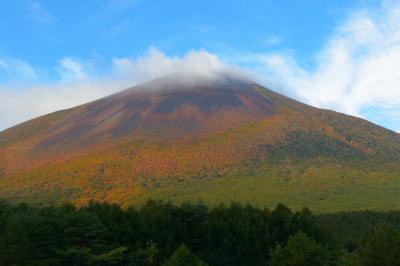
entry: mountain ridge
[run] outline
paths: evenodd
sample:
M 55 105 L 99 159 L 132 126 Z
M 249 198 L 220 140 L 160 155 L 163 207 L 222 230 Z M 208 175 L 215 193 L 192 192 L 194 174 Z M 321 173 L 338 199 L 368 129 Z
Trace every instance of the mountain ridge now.
M 400 147 L 400 135 L 362 119 L 306 105 L 269 90 L 252 81 L 231 75 L 199 76 L 182 75 L 174 73 L 89 103 L 34 119 L 0 133 L 0 176 L 0 197 L 12 200 L 33 199 L 39 203 L 67 201 L 82 205 L 92 199 L 116 202 L 124 204 L 139 202 L 149 197 L 153 197 L 179 201 L 196 197 L 213 203 L 230 199 L 230 195 L 220 198 L 207 192 L 223 184 L 222 190 L 236 188 L 237 200 L 242 201 L 263 198 L 266 204 L 274 200 L 264 193 L 275 189 L 279 191 L 286 187 L 294 195 L 304 190 L 313 195 L 344 188 L 346 192 L 361 190 L 367 184 L 384 183 L 384 189 L 393 189 L 393 193 L 397 192 L 396 188 L 388 185 L 398 183 L 394 177 L 399 173 Z M 245 180 L 258 184 L 265 189 L 251 194 L 235 186 L 252 187 Z M 276 197 L 287 200 L 283 192 Z M 332 198 L 346 196 L 340 192 Z M 382 195 L 382 202 L 389 204 Z M 308 204 L 313 208 L 315 200 Z

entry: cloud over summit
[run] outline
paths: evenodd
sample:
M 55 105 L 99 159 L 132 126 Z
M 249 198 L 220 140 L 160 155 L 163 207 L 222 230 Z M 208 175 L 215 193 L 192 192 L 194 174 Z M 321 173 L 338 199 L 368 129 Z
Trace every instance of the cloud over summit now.
M 229 68 L 215 55 L 203 50 L 198 51 L 192 50 L 181 57 L 175 56 L 168 56 L 155 48 L 150 48 L 147 54 L 136 58 L 114 58 L 109 69 L 104 72 L 93 70 L 93 64 L 78 58 L 68 57 L 60 59 L 55 69 L 59 75 L 57 80 L 36 82 L 33 86 L 32 83 L 12 85 L 7 82 L 0 84 L 0 98 L 3 102 L 0 106 L 0 130 L 32 118 L 62 109 L 70 108 L 77 105 L 92 101 L 137 84 L 143 82 L 175 72 L 190 72 L 203 75 L 209 75 L 214 72 L 223 71 Z M 16 76 L 20 76 L 21 72 L 25 75 L 36 73 L 33 67 L 21 60 L 14 60 L 13 65 L 18 66 Z M 0 59 L 0 70 L 9 68 L 9 62 Z
M 250 74 L 269 88 L 317 107 L 333 109 L 340 112 L 363 117 L 400 132 L 400 1 L 384 0 L 379 8 L 356 10 L 349 13 L 348 18 L 336 27 L 327 38 L 319 50 L 314 53 L 311 66 L 304 66 L 304 62 L 296 55 L 296 51 L 281 50 L 249 51 L 237 51 L 228 47 L 219 53 L 202 50 L 190 50 L 182 55 L 171 55 L 151 46 L 144 55 L 132 57 L 115 57 L 100 64 L 95 60 L 68 56 L 59 59 L 51 69 L 41 69 L 19 58 L 0 56 L 0 130 L 34 117 L 58 110 L 75 106 L 113 93 L 145 81 L 175 72 L 192 72 L 203 75 L 209 75 L 215 72 L 231 71 Z M 45 19 L 46 13 L 41 12 L 40 5 L 33 9 Z M 273 43 L 281 42 L 281 38 L 277 36 L 269 40 Z

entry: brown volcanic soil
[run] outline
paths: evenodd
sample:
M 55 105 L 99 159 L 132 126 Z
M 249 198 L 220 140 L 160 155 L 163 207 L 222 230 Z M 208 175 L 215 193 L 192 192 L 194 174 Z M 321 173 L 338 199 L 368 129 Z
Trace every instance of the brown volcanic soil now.
M 229 85 L 229 80 L 213 87 L 212 82 L 193 86 L 189 88 L 180 87 L 178 83 L 174 88 L 158 86 L 161 81 L 154 81 L 79 107 L 64 119 L 48 130 L 52 132 L 48 136 L 38 143 L 37 148 L 46 149 L 56 145 L 62 148 L 78 147 L 82 145 L 89 145 L 103 139 L 114 139 L 133 135 L 143 138 L 157 138 L 165 136 L 169 138 L 180 138 L 222 130 L 234 126 L 268 117 L 276 113 L 276 105 L 259 92 L 256 84 L 248 83 L 242 83 Z M 212 122 L 218 120 L 217 124 Z
M 123 195 L 138 193 L 137 181 L 142 178 L 172 176 L 184 178 L 206 174 L 209 178 L 223 177 L 226 173 L 246 168 L 258 173 L 266 161 L 275 165 L 292 162 L 302 166 L 315 162 L 328 166 L 333 164 L 351 165 L 360 168 L 371 166 L 385 168 L 385 164 L 396 164 L 400 159 L 400 135 L 361 119 L 308 106 L 273 92 L 249 80 L 222 74 L 212 78 L 178 74 L 173 74 L 126 90 L 99 100 L 70 109 L 43 116 L 23 123 L 0 133 L 0 194 L 7 198 L 27 197 L 35 191 L 39 196 L 50 192 L 42 188 L 80 191 L 75 197 L 81 200 L 98 199 L 93 193 L 107 193 L 101 197 L 108 200 L 118 191 Z M 107 188 L 97 186 L 99 177 Z

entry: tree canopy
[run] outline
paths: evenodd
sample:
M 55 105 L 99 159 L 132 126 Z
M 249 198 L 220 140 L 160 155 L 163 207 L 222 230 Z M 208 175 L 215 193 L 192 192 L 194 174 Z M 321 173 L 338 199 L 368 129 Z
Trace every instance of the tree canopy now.
M 0 265 L 115 265 L 166 266 L 191 265 L 195 266 L 276 265 L 400 265 L 400 212 L 381 213 L 367 212 L 330 214 L 314 216 L 307 208 L 295 213 L 281 203 L 272 211 L 234 203 L 228 206 L 222 205 L 210 207 L 200 203 L 194 204 L 188 203 L 177 206 L 163 202 L 149 201 L 140 208 L 132 207 L 124 209 L 117 205 L 106 203 L 90 203 L 87 207 L 77 208 L 71 205 L 64 205 L 56 207 L 40 207 L 23 204 L 15 206 L 0 202 Z

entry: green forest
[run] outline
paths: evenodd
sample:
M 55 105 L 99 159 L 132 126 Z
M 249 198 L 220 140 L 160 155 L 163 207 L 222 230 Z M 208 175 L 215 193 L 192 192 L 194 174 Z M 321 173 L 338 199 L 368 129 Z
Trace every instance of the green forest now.
M 84 207 L 78 208 L 72 205 L 65 205 L 54 207 L 39 207 L 26 204 L 12 205 L 5 202 L 0 202 L 0 265 L 131 265 L 150 266 L 161 265 L 165 266 L 246 265 L 378 265 L 400 265 L 400 212 L 372 212 L 368 211 L 313 215 L 307 208 L 295 213 L 281 203 L 272 210 L 234 203 L 211 207 L 201 203 L 186 203 L 179 206 L 159 201 L 149 201 L 141 207 L 122 208 L 114 204 L 93 202 Z

